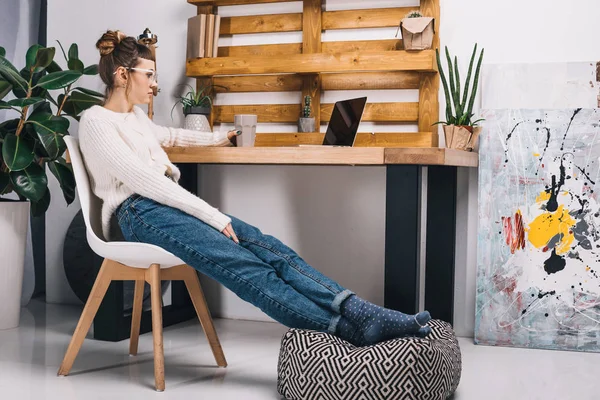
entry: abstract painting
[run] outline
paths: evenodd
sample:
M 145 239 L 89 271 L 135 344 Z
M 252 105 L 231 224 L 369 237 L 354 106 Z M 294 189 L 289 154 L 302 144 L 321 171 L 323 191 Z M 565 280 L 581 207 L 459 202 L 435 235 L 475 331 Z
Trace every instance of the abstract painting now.
M 566 110 L 496 110 L 484 112 L 484 129 L 480 141 L 478 258 L 475 340 L 479 344 L 600 352 L 600 170 L 600 109 L 571 109 Z

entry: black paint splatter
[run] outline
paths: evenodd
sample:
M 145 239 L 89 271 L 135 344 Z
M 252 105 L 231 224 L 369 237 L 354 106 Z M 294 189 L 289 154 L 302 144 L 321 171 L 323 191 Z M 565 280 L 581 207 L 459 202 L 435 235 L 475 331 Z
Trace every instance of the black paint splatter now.
M 566 137 L 570 129 L 572 123 L 575 117 L 582 109 L 583 108 L 579 108 L 575 110 L 573 115 L 570 120 L 569 124 L 565 133 L 563 139 L 560 150 L 563 150 L 564 148 L 564 143 L 566 139 Z
M 546 210 L 551 212 L 555 212 L 558 207 L 557 196 L 560 192 L 561 188 L 564 184 L 565 180 L 565 168 L 563 164 L 563 160 L 561 157 L 560 174 L 560 178 L 558 184 L 556 182 L 556 176 L 552 174 L 552 187 L 546 190 L 547 193 L 550 193 L 551 196 L 546 205 Z
M 517 123 L 509 133 L 507 136 L 506 140 L 505 159 L 505 163 L 508 163 L 508 143 L 517 127 L 524 122 L 522 121 L 518 123 Z
M 592 180 L 591 179 L 585 170 L 585 169 L 580 168 L 579 166 L 575 165 L 577 169 L 579 169 L 590 182 L 591 183 L 594 185 L 595 185 L 595 182 Z
M 544 268 L 546 272 L 550 275 L 551 274 L 556 273 L 564 269 L 566 265 L 566 261 L 560 256 L 556 255 L 556 249 L 553 249 L 552 253 L 549 259 L 544 262 Z

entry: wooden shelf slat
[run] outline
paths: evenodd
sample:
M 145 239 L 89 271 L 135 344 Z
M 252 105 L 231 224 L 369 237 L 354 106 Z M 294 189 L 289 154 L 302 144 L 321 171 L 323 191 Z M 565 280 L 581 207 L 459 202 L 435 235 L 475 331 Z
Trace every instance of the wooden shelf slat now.
M 218 49 L 218 57 L 224 57 L 261 56 L 281 56 L 295 54 L 301 54 L 303 50 L 303 43 L 286 43 L 284 44 L 250 45 L 234 46 L 223 46 Z M 402 41 L 397 39 L 386 39 L 384 40 L 346 41 L 326 42 L 322 42 L 322 53 L 328 53 L 361 52 L 373 52 L 403 50 Z
M 344 41 L 322 42 L 322 52 L 326 53 L 361 52 L 368 52 L 394 51 L 403 49 L 402 41 L 398 39 L 384 39 L 380 40 L 368 40 Z
M 433 147 L 434 139 L 431 132 L 389 133 L 390 132 L 371 133 L 363 132 L 358 134 L 355 143 L 355 147 L 424 147 L 426 148 Z M 324 133 L 258 133 L 256 136 L 255 146 L 260 147 L 278 147 L 295 146 L 300 144 L 319 145 L 323 143 Z
M 371 90 L 402 89 L 419 89 L 420 74 L 416 72 L 401 72 L 381 72 L 341 73 L 321 74 L 321 84 L 322 90 Z M 292 74 L 284 74 L 281 75 L 224 76 L 214 77 L 214 84 L 225 88 L 217 87 L 215 92 L 222 93 L 265 92 L 302 91 L 302 75 Z
M 214 84 L 222 86 L 228 89 L 216 87 L 216 93 L 230 93 L 253 92 L 273 92 L 296 91 L 301 91 L 303 79 L 301 75 L 293 74 L 286 74 L 284 75 L 264 75 L 242 76 L 222 76 L 214 78 Z
M 253 4 L 276 3 L 296 1 L 298 0 L 187 0 L 188 3 L 193 5 L 200 6 L 212 5 L 217 6 L 247 5 Z
M 214 123 L 233 123 L 235 114 L 257 114 L 259 123 L 296 123 L 301 113 L 301 104 L 256 104 L 254 105 L 222 105 L 213 107 L 214 117 Z M 419 103 L 367 103 L 362 117 L 362 121 L 367 122 L 416 122 L 418 118 Z M 320 105 L 321 122 L 328 122 L 331 116 L 334 104 L 329 103 Z
M 278 57 L 225 57 L 188 59 L 186 67 L 186 75 L 190 77 L 196 77 L 218 75 L 265 74 L 288 73 L 320 73 L 362 71 L 435 71 L 433 50 L 425 50 L 420 52 L 392 51 L 358 53 L 356 52 L 332 54 L 319 53 L 311 54 L 301 54 Z
M 394 27 L 399 25 L 401 19 L 408 13 L 419 7 L 400 7 L 396 8 L 381 8 L 367 9 L 332 11 L 323 12 L 323 30 L 340 29 L 374 28 L 383 27 Z
M 302 31 L 302 13 L 290 13 L 286 14 L 274 14 L 250 16 L 228 17 L 221 18 L 220 35 L 248 34 L 251 33 L 266 33 L 281 32 Z
M 365 90 L 388 89 L 419 89 L 420 74 L 416 72 L 398 71 L 396 72 L 366 72 L 350 73 L 328 74 L 322 74 L 322 90 Z
M 439 165 L 469 167 L 478 167 L 478 154 L 459 150 L 440 148 L 395 148 L 373 147 L 327 148 L 307 147 L 171 147 L 165 149 L 171 161 L 177 163 L 218 164 L 249 164 L 282 165 L 383 165 L 394 164 L 417 165 Z

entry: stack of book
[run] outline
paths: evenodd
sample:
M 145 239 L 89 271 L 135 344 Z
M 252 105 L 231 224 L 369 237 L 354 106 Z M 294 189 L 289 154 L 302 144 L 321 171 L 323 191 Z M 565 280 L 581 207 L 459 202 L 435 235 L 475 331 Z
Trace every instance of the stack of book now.
M 187 58 L 217 57 L 220 22 L 221 16 L 212 14 L 201 14 L 188 19 L 187 42 Z

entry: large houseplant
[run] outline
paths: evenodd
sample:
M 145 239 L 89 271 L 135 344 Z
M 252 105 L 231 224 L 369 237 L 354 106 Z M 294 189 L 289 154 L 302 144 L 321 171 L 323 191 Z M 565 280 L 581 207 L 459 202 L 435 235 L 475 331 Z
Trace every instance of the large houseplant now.
M 25 66 L 19 70 L 5 57 L 5 49 L 0 46 L 0 109 L 7 110 L 8 119 L 0 122 L 0 252 L 7 262 L 0 264 L 0 275 L 10 277 L 2 283 L 12 290 L 0 290 L 0 299 L 8 315 L 0 315 L 0 329 L 18 326 L 19 304 L 23 272 L 23 262 L 29 210 L 34 215 L 42 215 L 50 204 L 50 194 L 48 187 L 47 169 L 55 176 L 59 183 L 67 204 L 73 203 L 75 195 L 75 183 L 72 170 L 63 157 L 66 147 L 63 137 L 68 134 L 70 123 L 68 116 L 78 121 L 80 112 L 102 102 L 103 94 L 76 86 L 77 81 L 84 75 L 98 75 L 98 65 L 85 66 L 78 56 L 78 46 L 72 43 L 67 55 L 60 45 L 68 68 L 64 70 L 53 60 L 57 49 L 53 47 L 46 48 L 39 45 L 32 45 L 26 53 Z M 9 200 L 4 196 L 15 193 L 19 200 Z M 59 90 L 59 95 L 55 98 L 50 91 Z M 4 101 L 11 92 L 14 98 Z
M 477 120 L 473 120 L 473 109 L 477 91 L 481 66 L 484 53 L 482 48 L 478 61 L 473 80 L 472 87 L 470 87 L 474 63 L 477 52 L 477 44 L 475 44 L 471 58 L 467 75 L 466 81 L 463 86 L 465 91 L 461 93 L 461 82 L 457 56 L 454 57 L 454 65 L 447 47 L 445 49 L 446 57 L 448 68 L 449 84 L 443 69 L 439 52 L 436 48 L 436 58 L 444 90 L 446 102 L 446 120 L 438 122 L 436 124 L 444 124 L 444 130 L 447 147 L 471 151 L 475 148 L 481 128 L 477 126 L 481 119 Z

